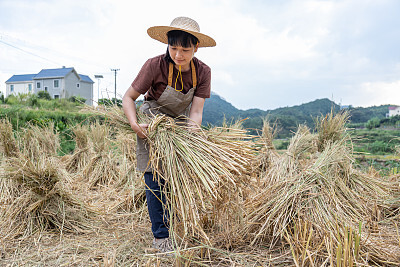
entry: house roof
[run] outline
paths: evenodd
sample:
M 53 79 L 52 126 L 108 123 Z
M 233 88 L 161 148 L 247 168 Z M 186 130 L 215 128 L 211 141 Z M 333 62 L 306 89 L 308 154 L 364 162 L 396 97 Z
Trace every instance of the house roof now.
M 87 75 L 79 74 L 80 77 L 82 81 L 92 83 L 94 83 L 92 79 L 88 76 Z
M 69 73 L 72 71 L 74 71 L 74 68 L 66 68 L 62 67 L 64 68 L 52 69 L 42 69 L 34 78 L 34 79 L 53 78 L 60 78 L 64 77 Z
M 26 74 L 22 75 L 14 75 L 5 82 L 8 83 L 15 82 L 19 82 L 32 81 L 33 79 L 33 77 L 37 74 Z
M 389 110 L 395 110 L 399 108 L 400 108 L 400 107 L 396 106 L 389 106 Z
M 68 74 L 71 72 L 74 72 L 80 77 L 81 81 L 90 83 L 94 83 L 92 79 L 89 76 L 81 74 L 76 73 L 75 69 L 73 67 L 69 68 L 68 68 L 62 67 L 64 68 L 50 69 L 43 69 L 37 74 L 14 75 L 9 79 L 5 82 L 7 83 L 16 82 L 21 82 L 32 81 L 36 79 L 63 78 Z

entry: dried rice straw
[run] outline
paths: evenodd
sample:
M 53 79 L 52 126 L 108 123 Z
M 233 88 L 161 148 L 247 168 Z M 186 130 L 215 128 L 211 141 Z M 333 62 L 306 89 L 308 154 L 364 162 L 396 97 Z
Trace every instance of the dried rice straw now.
M 29 235 L 37 231 L 53 229 L 63 232 L 84 232 L 94 227 L 94 221 L 91 219 L 94 215 L 94 211 L 83 203 L 70 192 L 64 185 L 65 177 L 66 173 L 59 169 L 59 163 L 54 158 L 50 158 L 43 156 L 33 160 L 21 155 L 18 157 L 8 158 L 5 170 L 5 178 L 13 181 L 18 193 L 12 200 L 10 204 L 0 213 L 1 230 L 9 233 L 4 235 Z
M 166 182 L 165 191 L 172 212 L 170 222 L 174 232 L 174 225 L 181 221 L 184 235 L 201 236 L 206 243 L 209 239 L 201 224 L 202 213 L 216 201 L 220 201 L 222 196 L 219 190 L 221 183 L 234 192 L 241 182 L 241 175 L 247 171 L 249 160 L 245 153 L 251 151 L 245 140 L 246 136 L 242 133 L 239 138 L 233 130 L 231 139 L 227 138 L 229 131 L 225 131 L 220 133 L 192 132 L 184 126 L 177 125 L 173 119 L 163 115 L 156 115 L 149 125 L 148 130 L 148 138 L 150 146 L 150 160 L 154 169 Z M 224 138 L 222 133 L 226 134 Z

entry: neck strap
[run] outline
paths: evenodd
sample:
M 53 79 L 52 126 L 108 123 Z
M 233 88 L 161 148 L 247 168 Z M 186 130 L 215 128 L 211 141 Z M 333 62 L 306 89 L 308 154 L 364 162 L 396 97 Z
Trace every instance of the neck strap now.
M 191 61 L 192 79 L 193 84 L 193 88 L 196 88 L 197 84 L 197 80 L 195 68 L 193 61 L 192 59 Z M 173 71 L 174 65 L 171 63 L 169 63 L 169 67 L 168 82 L 168 86 L 172 87 L 172 81 Z

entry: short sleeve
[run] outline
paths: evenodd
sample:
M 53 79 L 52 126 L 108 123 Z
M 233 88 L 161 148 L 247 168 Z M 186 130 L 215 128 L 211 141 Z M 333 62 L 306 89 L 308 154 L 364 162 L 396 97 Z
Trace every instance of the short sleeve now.
M 211 88 L 211 70 L 206 64 L 199 74 L 199 79 L 197 87 L 194 95 L 198 97 L 205 98 L 210 98 Z
M 149 90 L 152 85 L 154 81 L 154 76 L 152 66 L 152 59 L 148 59 L 142 67 L 140 71 L 134 80 L 131 85 L 133 89 L 142 94 L 144 94 Z

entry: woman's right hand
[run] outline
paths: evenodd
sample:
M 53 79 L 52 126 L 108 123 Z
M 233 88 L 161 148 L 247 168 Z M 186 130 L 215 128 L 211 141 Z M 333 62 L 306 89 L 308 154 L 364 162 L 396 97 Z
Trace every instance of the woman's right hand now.
M 150 124 L 138 124 L 133 130 L 136 132 L 138 137 L 143 139 L 147 138 L 147 129 L 149 125 Z

